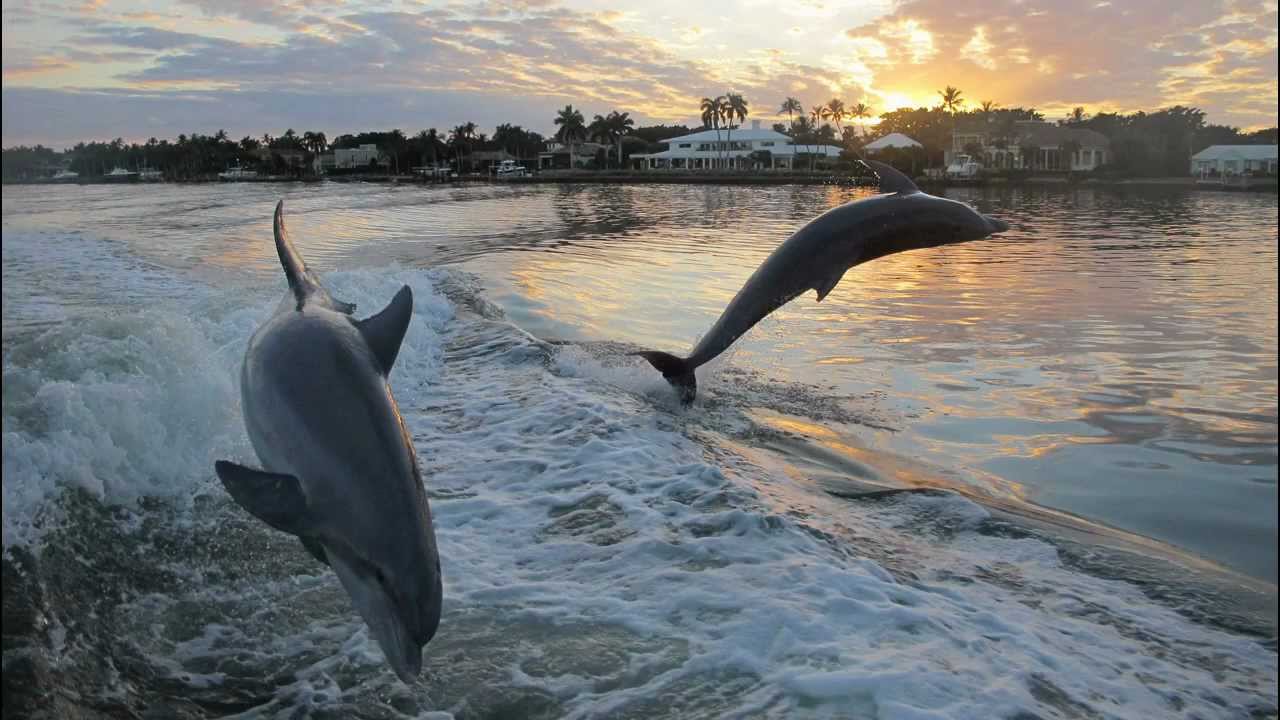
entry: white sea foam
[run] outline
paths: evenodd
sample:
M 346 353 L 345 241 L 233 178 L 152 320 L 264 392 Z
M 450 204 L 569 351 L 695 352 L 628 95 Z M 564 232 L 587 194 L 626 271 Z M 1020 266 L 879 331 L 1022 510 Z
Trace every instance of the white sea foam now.
M 975 532 L 987 512 L 964 499 L 916 497 L 862 504 L 813 495 L 730 447 L 709 447 L 684 430 L 682 415 L 647 366 L 605 367 L 572 348 L 556 352 L 499 318 L 461 310 L 436 290 L 446 271 L 339 271 L 324 278 L 335 297 L 358 303 L 358 317 L 376 312 L 404 282 L 415 289 L 414 319 L 390 381 L 425 466 L 443 567 L 446 603 L 440 635 L 426 648 L 428 681 L 416 688 L 399 687 L 331 574 L 313 563 L 269 582 L 249 576 L 190 584 L 177 596 L 135 598 L 130 607 L 143 651 L 195 690 L 231 682 L 219 663 L 294 672 L 252 716 L 290 717 L 300 708 L 338 710 L 359 698 L 426 693 L 437 711 L 463 714 L 497 686 L 541 693 L 567 717 L 758 716 L 976 718 L 1016 716 L 1233 717 L 1275 702 L 1276 654 L 1254 641 L 1193 623 L 1128 584 L 1085 575 L 1062 565 L 1053 547 L 1039 540 L 992 537 Z M 82 316 L 5 348 L 4 545 L 36 541 L 60 489 L 79 486 L 108 503 L 129 503 L 142 496 L 221 496 L 210 471 L 216 457 L 251 459 L 238 411 L 237 369 L 247 338 L 278 302 L 284 284 L 233 293 L 204 288 L 187 298 Z M 301 549 L 220 501 L 210 528 L 244 527 L 265 550 L 253 563 L 307 562 Z M 168 630 L 192 605 L 211 617 L 197 633 Z

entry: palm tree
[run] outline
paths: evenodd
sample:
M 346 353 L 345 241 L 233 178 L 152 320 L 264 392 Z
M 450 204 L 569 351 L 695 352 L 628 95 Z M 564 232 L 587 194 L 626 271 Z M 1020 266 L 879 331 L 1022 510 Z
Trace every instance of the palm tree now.
M 816 135 L 822 123 L 823 115 L 823 105 L 816 105 L 811 108 L 809 116 L 812 132 Z M 814 168 L 815 159 L 813 150 L 806 142 L 806 146 L 810 155 L 810 170 L 812 171 Z
M 731 133 L 733 126 L 732 122 L 736 116 L 740 123 L 744 121 L 749 113 L 748 104 L 741 94 L 731 92 L 726 94 L 723 109 L 726 125 L 727 132 L 726 141 L 726 146 L 731 147 Z M 727 148 L 726 152 L 730 152 Z M 736 158 L 734 164 L 736 166 Z
M 1082 106 L 1077 106 L 1072 110 L 1068 116 L 1068 124 L 1080 124 L 1089 117 Z
M 585 122 L 584 117 L 580 111 L 574 109 L 572 105 L 566 105 L 564 109 L 560 110 L 554 121 L 556 125 L 560 126 L 556 134 L 557 140 L 568 145 L 570 149 L 569 158 L 569 166 L 571 170 L 574 166 L 575 150 L 574 144 L 585 135 Z
M 945 112 L 949 112 L 952 117 L 951 139 L 950 142 L 953 146 L 956 129 L 956 112 L 963 104 L 962 91 L 955 87 L 949 85 L 943 90 L 937 91 L 942 98 L 941 108 Z M 944 162 L 946 162 L 944 153 Z
M 957 88 L 949 85 L 943 90 L 937 92 L 942 98 L 942 108 L 947 111 L 953 114 L 963 105 L 962 91 Z
M 450 142 L 453 146 L 459 174 L 463 171 L 463 150 L 468 148 L 474 133 L 475 123 L 469 122 L 453 128 L 450 135 Z
M 612 130 L 609 119 L 597 113 L 586 129 L 586 135 L 588 139 L 607 145 L 611 145 L 613 141 Z
M 716 129 L 717 144 L 717 150 L 719 150 L 719 144 L 720 136 L 719 129 L 723 114 L 724 99 L 721 95 L 714 98 L 705 97 L 700 101 L 701 113 L 701 117 L 704 127 Z
M 433 168 L 437 161 L 438 131 L 434 128 L 421 131 L 415 136 L 420 152 L 419 159 L 421 164 L 425 167 L 428 151 L 430 154 Z
M 799 100 L 793 97 L 787 97 L 779 109 L 778 114 L 786 113 L 789 119 L 788 126 L 794 126 L 794 122 L 793 113 L 804 113 L 804 107 Z
M 616 143 L 618 166 L 621 169 L 623 165 L 622 148 L 622 138 L 630 133 L 635 124 L 634 120 L 630 118 L 628 112 L 620 112 L 614 111 L 609 114 L 607 119 L 609 123 L 612 135 Z
M 847 114 L 856 119 L 862 119 L 869 118 L 872 114 L 872 108 L 864 102 L 860 101 L 848 109 Z M 865 128 L 863 134 L 866 135 Z
M 837 98 L 832 98 L 822 109 L 823 118 L 831 120 L 835 122 L 837 131 L 843 137 L 843 121 L 848 115 L 843 102 Z

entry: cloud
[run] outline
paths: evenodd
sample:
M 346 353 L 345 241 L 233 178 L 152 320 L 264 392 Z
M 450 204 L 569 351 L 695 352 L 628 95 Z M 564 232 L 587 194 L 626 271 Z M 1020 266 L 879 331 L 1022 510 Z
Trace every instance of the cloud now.
M 361 0 L 188 0 L 173 6 L 122 9 L 109 3 L 83 15 L 76 0 L 39 4 L 18 0 L 4 5 L 5 142 L 97 137 L 217 130 L 255 133 L 291 126 L 335 133 L 375 127 L 446 127 L 472 119 L 487 127 L 507 120 L 549 133 L 555 108 L 571 102 L 589 115 L 614 109 L 629 111 L 640 122 L 693 122 L 700 97 L 733 90 L 747 95 L 754 117 L 770 122 L 784 97 L 796 94 L 807 106 L 838 95 L 848 103 L 866 100 L 878 111 L 937 100 L 935 91 L 946 85 L 960 86 L 968 100 L 1037 107 L 1052 116 L 1075 105 L 1112 110 L 1151 109 L 1179 102 L 1203 107 L 1212 121 L 1252 126 L 1276 123 L 1276 9 L 1265 1 L 1225 0 L 1175 7 L 1153 0 L 1081 4 L 1064 0 L 976 0 L 905 0 L 876 12 L 849 14 L 840 2 L 795 2 L 774 31 L 752 30 L 757 41 L 743 42 L 745 23 L 770 5 L 759 0 L 724 0 L 717 14 L 682 23 L 673 0 L 654 0 L 627 12 L 575 9 L 551 0 L 444 0 L 429 7 L 408 1 L 389 7 Z M 53 104 L 77 117 L 65 120 L 46 111 Z M 209 107 L 236 108 L 236 113 L 209 113 Z M 125 96 L 140 108 L 132 116 Z
M 1051 114 L 1074 105 L 1115 110 L 1155 109 L 1179 103 L 1198 106 L 1210 112 L 1210 121 L 1256 126 L 1276 123 L 1276 11 L 1273 3 L 1248 0 L 1171 4 L 1157 0 L 1083 4 L 1070 0 L 1039 0 L 1032 9 L 1022 0 L 980 0 L 963 4 L 948 0 L 906 0 L 890 15 L 846 31 L 853 44 L 852 58 L 871 70 L 871 91 L 897 92 L 919 97 L 948 84 L 961 87 L 970 102 L 991 98 L 1005 105 L 1035 106 Z M 877 43 L 888 51 L 880 55 Z

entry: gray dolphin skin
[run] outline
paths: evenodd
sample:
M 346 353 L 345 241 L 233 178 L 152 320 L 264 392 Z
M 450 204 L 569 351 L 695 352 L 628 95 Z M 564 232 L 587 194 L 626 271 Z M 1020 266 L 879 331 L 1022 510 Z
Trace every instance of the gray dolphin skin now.
M 297 536 L 312 555 L 333 569 L 397 675 L 407 684 L 421 672 L 423 646 L 435 635 L 441 612 L 442 580 L 430 510 L 413 446 L 387 381 L 412 315 L 412 291 L 405 285 L 382 312 L 362 321 L 353 319 L 354 305 L 335 301 L 309 271 L 285 233 L 282 201 L 274 212 L 275 245 L 292 293 L 250 340 L 241 371 L 242 408 L 248 435 L 264 470 L 218 461 L 214 470 L 236 503 L 271 527 Z
M 1009 229 L 1005 222 L 980 214 L 966 204 L 924 193 L 906 176 L 885 163 L 866 161 L 879 178 L 881 194 L 842 205 L 822 214 L 789 237 L 756 270 L 686 359 L 653 350 L 632 353 L 644 357 L 678 390 L 682 403 L 690 404 L 696 396 L 695 369 L 715 358 L 767 315 L 809 289 L 815 289 L 819 303 L 835 287 L 849 268 L 894 253 L 980 239 Z

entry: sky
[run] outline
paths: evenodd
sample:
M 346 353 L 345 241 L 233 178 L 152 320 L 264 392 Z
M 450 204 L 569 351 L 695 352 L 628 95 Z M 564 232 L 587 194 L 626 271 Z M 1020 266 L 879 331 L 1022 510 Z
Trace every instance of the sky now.
M 588 118 L 614 110 L 630 112 L 638 123 L 698 123 L 700 98 L 742 92 L 754 118 L 769 126 L 786 96 L 797 97 L 808 107 L 836 98 L 869 104 L 875 112 L 938 104 L 938 91 L 949 84 L 960 88 L 969 107 L 988 99 L 1003 107 L 1034 107 L 1053 120 L 1082 105 L 1089 113 L 1147 111 L 1178 104 L 1201 107 L 1210 122 L 1254 129 L 1277 124 L 1277 0 L 866 0 L 852 3 L 823 0 L 652 0 L 600 3 L 589 0 L 471 0 L 366 2 L 362 0 L 183 0 L 177 1 L 3 0 L 3 146 L 40 143 L 60 149 L 81 140 L 169 138 L 224 129 L 233 137 L 318 130 L 328 135 L 397 127 L 409 134 L 473 121 L 484 132 L 505 121 L 551 135 L 556 109 L 572 103 Z

